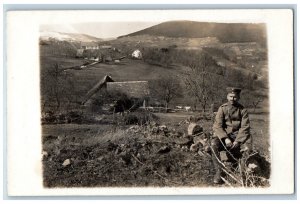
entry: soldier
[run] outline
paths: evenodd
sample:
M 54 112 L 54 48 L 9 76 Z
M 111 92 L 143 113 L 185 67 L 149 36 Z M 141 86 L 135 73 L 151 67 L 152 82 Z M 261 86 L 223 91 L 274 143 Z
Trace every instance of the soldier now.
M 221 176 L 221 171 L 218 160 L 220 157 L 219 153 L 223 150 L 227 150 L 234 158 L 241 158 L 244 154 L 248 154 L 252 147 L 252 138 L 250 134 L 250 124 L 248 114 L 246 109 L 242 105 L 238 103 L 240 96 L 241 89 L 237 88 L 227 88 L 227 98 L 228 102 L 220 106 L 217 113 L 213 126 L 213 137 L 211 141 L 212 153 L 212 159 L 216 172 L 213 182 L 217 184 L 222 183 Z

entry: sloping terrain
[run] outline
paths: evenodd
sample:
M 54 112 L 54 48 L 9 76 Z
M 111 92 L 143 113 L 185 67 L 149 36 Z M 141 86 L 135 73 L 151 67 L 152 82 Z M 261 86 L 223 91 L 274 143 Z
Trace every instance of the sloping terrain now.
M 266 35 L 266 28 L 264 24 L 223 23 L 198 22 L 192 21 L 169 21 L 153 26 L 149 28 L 126 35 L 126 36 L 147 35 L 157 36 L 174 37 L 198 38 L 211 37 L 217 37 L 220 41 L 225 43 L 234 42 L 259 42 L 265 45 Z
M 103 40 L 100 38 L 99 38 L 85 34 L 73 33 L 53 32 L 51 31 L 41 31 L 40 34 L 40 38 L 41 40 L 45 40 L 54 39 L 60 41 L 74 41 L 81 42 L 79 41 L 86 42 L 98 42 Z

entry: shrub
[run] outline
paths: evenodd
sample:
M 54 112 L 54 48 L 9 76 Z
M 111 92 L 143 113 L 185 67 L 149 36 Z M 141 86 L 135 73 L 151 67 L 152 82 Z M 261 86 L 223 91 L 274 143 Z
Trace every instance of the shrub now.
M 55 122 L 56 121 L 56 117 L 53 111 L 49 111 L 47 112 L 43 115 L 41 119 L 42 119 L 42 124 L 50 124 Z
M 151 123 L 153 121 L 157 121 L 158 119 L 158 117 L 151 113 L 147 111 L 143 111 L 139 112 L 135 112 L 129 113 L 124 116 L 124 124 L 127 125 L 143 125 Z
M 131 113 L 127 115 L 124 117 L 124 123 L 127 125 L 131 125 L 140 123 L 139 122 L 139 121 L 138 117 L 134 114 Z
M 71 111 L 67 113 L 66 116 L 68 123 L 82 123 L 83 116 L 82 113 L 75 111 Z

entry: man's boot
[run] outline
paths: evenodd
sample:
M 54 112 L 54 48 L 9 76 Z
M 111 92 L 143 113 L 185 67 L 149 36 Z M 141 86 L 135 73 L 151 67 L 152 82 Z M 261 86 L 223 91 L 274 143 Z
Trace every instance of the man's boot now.
M 221 168 L 218 161 L 219 157 L 219 151 L 217 150 L 218 149 L 213 147 L 212 150 L 213 151 L 211 156 L 212 160 L 212 162 L 216 171 L 216 173 L 215 173 L 213 182 L 216 184 L 220 184 L 224 181 L 221 178 Z M 218 159 L 216 158 L 217 156 L 218 158 Z
M 217 184 L 221 184 L 223 182 L 221 178 L 221 169 L 219 165 L 218 161 L 215 155 L 213 153 L 212 156 L 212 160 L 215 170 L 216 171 L 214 176 L 213 183 Z
M 219 139 L 215 137 L 211 141 L 211 151 L 212 162 L 214 166 L 215 170 L 216 171 L 214 176 L 213 183 L 218 184 L 220 184 L 224 181 L 221 178 L 221 168 L 219 164 L 218 159 L 220 159 L 219 151 L 220 141 Z

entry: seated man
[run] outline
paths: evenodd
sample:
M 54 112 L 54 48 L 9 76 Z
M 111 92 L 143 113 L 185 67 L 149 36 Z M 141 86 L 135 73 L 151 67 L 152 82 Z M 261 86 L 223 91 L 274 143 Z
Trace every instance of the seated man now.
M 222 183 L 221 176 L 221 170 L 219 164 L 218 159 L 220 159 L 220 151 L 224 150 L 228 152 L 232 157 L 237 158 L 241 158 L 244 154 L 248 154 L 252 147 L 252 138 L 250 134 L 250 124 L 248 114 L 246 109 L 242 105 L 238 103 L 240 96 L 241 89 L 237 88 L 227 88 L 228 93 L 227 98 L 228 102 L 220 106 L 216 115 L 213 127 L 213 137 L 211 141 L 212 153 L 212 159 L 216 172 L 213 182 L 217 184 Z

